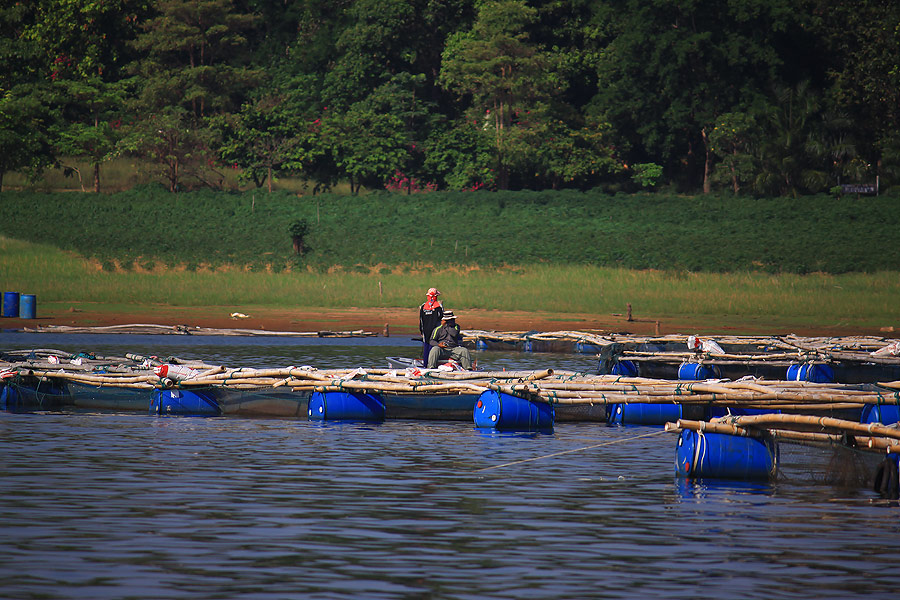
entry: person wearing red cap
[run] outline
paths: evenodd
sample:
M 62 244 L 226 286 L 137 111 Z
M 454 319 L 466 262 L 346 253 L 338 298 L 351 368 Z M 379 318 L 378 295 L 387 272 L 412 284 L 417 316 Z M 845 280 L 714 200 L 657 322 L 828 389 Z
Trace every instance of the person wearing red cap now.
M 440 327 L 444 311 L 441 303 L 438 298 L 442 293 L 433 287 L 428 289 L 426 296 L 426 302 L 420 306 L 419 317 L 419 330 L 422 335 L 423 345 L 423 366 L 427 364 L 431 346 L 430 342 L 433 332 L 436 328 Z

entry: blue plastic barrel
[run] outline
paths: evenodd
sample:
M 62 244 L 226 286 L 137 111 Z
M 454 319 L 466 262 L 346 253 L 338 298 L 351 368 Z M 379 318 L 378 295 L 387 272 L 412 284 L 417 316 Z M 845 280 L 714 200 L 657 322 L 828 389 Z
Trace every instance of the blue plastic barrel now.
M 611 374 L 629 377 L 637 377 L 639 372 L 638 366 L 634 361 L 624 360 L 618 360 L 613 366 L 611 370 Z
M 488 390 L 481 393 L 475 405 L 473 418 L 477 428 L 490 428 L 500 431 L 552 431 L 554 425 L 555 413 L 553 406 L 548 403 L 531 401 L 527 399 L 492 390 Z
M 151 415 L 204 416 L 220 416 L 221 411 L 217 402 L 214 398 L 201 391 L 175 390 L 154 390 L 151 395 L 149 410 Z
M 309 420 L 380 422 L 385 421 L 385 404 L 379 395 L 360 392 L 314 392 L 310 399 L 308 407 L 308 416 Z
M 2 306 L 2 317 L 14 318 L 18 317 L 19 309 L 19 300 L 20 294 L 17 292 L 4 292 Z
M 668 422 L 675 422 L 682 417 L 682 405 L 667 403 L 624 403 L 610 405 L 607 417 L 607 424 L 642 425 L 663 425 Z
M 488 348 L 487 342 L 481 339 L 476 339 L 475 344 L 475 349 L 478 350 L 487 350 Z
M 596 354 L 600 352 L 602 348 L 595 344 L 583 342 L 577 342 L 575 345 L 575 352 L 585 354 Z
M 533 343 L 530 341 L 525 341 L 523 345 L 523 351 L 526 352 L 532 352 L 533 350 Z
M 834 383 L 834 372 L 831 366 L 824 364 L 791 364 L 787 370 L 787 381 L 806 381 L 816 383 Z
M 32 294 L 21 294 L 20 297 L 18 316 L 23 319 L 36 319 L 36 296 Z
M 719 377 L 719 369 L 713 365 L 706 365 L 698 363 L 690 363 L 686 362 L 681 364 L 678 370 L 678 380 L 703 380 L 717 378 Z
M 14 410 L 18 404 L 18 393 L 16 388 L 6 382 L 0 381 L 0 410 Z
M 884 404 L 880 405 L 874 404 L 866 404 L 861 413 L 860 422 L 864 424 L 877 423 L 889 425 L 900 422 L 900 408 L 895 404 Z
M 690 430 L 683 430 L 677 442 L 675 464 L 676 474 L 683 477 L 698 478 L 752 480 L 768 480 L 775 476 L 777 468 L 777 447 L 771 440 L 714 433 L 702 433 Z

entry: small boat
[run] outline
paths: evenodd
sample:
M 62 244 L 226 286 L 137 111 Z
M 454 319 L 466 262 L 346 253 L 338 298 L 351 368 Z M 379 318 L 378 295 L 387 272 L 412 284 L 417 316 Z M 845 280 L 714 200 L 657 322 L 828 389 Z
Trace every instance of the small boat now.
M 422 370 L 425 368 L 423 360 L 404 357 L 386 357 L 389 367 L 393 369 L 415 369 Z M 438 365 L 437 369 L 443 371 L 465 371 L 456 360 L 450 358 Z M 473 371 L 477 371 L 477 365 L 473 365 Z

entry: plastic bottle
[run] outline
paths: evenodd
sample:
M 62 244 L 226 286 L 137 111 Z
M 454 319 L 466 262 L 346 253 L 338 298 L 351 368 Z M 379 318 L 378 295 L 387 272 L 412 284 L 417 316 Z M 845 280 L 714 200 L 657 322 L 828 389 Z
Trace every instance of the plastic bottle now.
M 167 378 L 176 381 L 181 381 L 195 377 L 199 375 L 199 371 L 185 366 L 169 364 L 164 364 L 154 369 L 155 374 L 160 378 Z

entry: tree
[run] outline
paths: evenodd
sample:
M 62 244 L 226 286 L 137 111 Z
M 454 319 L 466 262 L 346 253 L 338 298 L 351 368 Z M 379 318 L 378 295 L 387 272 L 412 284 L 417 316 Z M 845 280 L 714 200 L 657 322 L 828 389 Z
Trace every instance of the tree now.
M 119 143 L 119 151 L 131 153 L 145 158 L 156 165 L 157 173 L 167 184 L 169 191 L 174 192 L 182 190 L 186 181 L 198 181 L 207 186 L 220 187 L 223 177 L 211 168 L 214 163 L 214 157 L 210 149 L 209 129 L 193 127 L 191 117 L 186 109 L 179 107 L 169 107 L 148 115 L 144 115 L 138 120 L 124 126 L 126 134 Z
M 241 111 L 234 115 L 224 115 L 214 120 L 214 127 L 220 132 L 219 155 L 226 164 L 232 164 L 243 169 L 243 178 L 251 180 L 260 188 L 264 183 L 271 194 L 274 175 L 288 172 L 301 172 L 321 150 L 314 141 L 320 125 L 319 120 L 307 116 L 306 111 L 291 100 L 289 95 L 276 93 L 264 96 L 256 101 L 245 104 Z
M 536 20 L 536 11 L 519 0 L 498 0 L 481 3 L 477 18 L 471 30 L 451 36 L 444 50 L 440 78 L 441 86 L 472 99 L 468 116 L 493 136 L 498 188 L 505 189 L 509 186 L 510 169 L 513 165 L 526 163 L 530 148 L 530 118 L 544 118 L 547 100 L 562 84 L 554 77 L 552 56 L 529 43 L 526 28 Z
M 462 119 L 456 123 L 436 128 L 424 143 L 425 155 L 423 170 L 429 180 L 436 181 L 451 190 L 464 190 L 495 189 L 496 185 L 494 167 L 495 158 L 494 154 L 493 137 L 475 123 Z
M 833 146 L 827 139 L 826 124 L 823 120 L 821 96 L 810 89 L 808 82 L 803 82 L 793 87 L 777 87 L 774 91 L 774 102 L 766 107 L 761 122 L 760 140 L 754 145 L 759 167 L 754 183 L 755 188 L 759 193 L 797 195 L 801 192 L 814 192 L 823 190 L 828 183 L 828 165 Z
M 582 128 L 573 128 L 562 120 L 548 121 L 548 126 L 535 132 L 541 138 L 534 143 L 534 169 L 554 190 L 572 184 L 582 188 L 589 188 L 608 176 L 620 173 L 625 169 L 609 140 L 609 125 L 590 119 Z
M 806 12 L 812 16 L 810 27 L 826 50 L 822 55 L 828 57 L 826 65 L 835 110 L 851 119 L 858 140 L 863 162 L 881 164 L 890 153 L 885 154 L 882 150 L 893 145 L 900 129 L 900 4 L 891 0 L 843 0 L 833 1 L 811 0 L 805 4 Z
M 32 181 L 37 179 L 44 170 L 57 162 L 54 150 L 55 134 L 60 115 L 47 101 L 49 95 L 45 86 L 34 86 L 22 85 L 13 87 L 0 96 L 0 179 L 0 191 L 2 191 L 3 178 L 6 173 L 14 171 L 24 171 Z
M 262 72 L 245 64 L 251 33 L 256 23 L 255 16 L 236 11 L 232 0 L 162 0 L 156 4 L 159 14 L 141 23 L 141 32 L 131 45 L 144 56 L 130 67 L 141 83 L 138 93 L 139 105 L 149 110 L 179 106 L 187 110 L 193 122 L 197 124 L 207 115 L 234 110 L 241 105 L 248 91 L 263 79 Z
M 86 157 L 92 168 L 92 179 L 94 191 L 99 194 L 101 187 L 100 167 L 103 162 L 115 156 L 117 143 L 121 137 L 120 127 L 124 98 L 121 88 L 115 84 L 109 84 L 97 77 L 92 77 L 73 81 L 64 80 L 57 83 L 68 99 L 66 109 L 70 115 L 60 132 L 57 147 L 58 155 L 65 157 Z
M 671 0 L 615 0 L 596 4 L 595 25 L 604 36 L 597 40 L 598 92 L 592 103 L 591 112 L 605 116 L 633 150 L 628 158 L 631 163 L 650 161 L 662 164 L 668 172 L 681 173 L 683 186 L 709 189 L 712 154 L 702 132 L 712 127 L 719 116 L 751 103 L 778 77 L 785 55 L 778 52 L 786 39 L 801 38 L 792 0 L 757 0 L 724 3 L 713 0 L 678 2 Z
M 363 185 L 380 187 L 389 176 L 402 168 L 409 158 L 410 143 L 408 137 L 404 135 L 402 119 L 396 114 L 375 112 L 363 103 L 357 103 L 345 112 L 332 111 L 330 116 L 323 120 L 320 141 L 328 147 L 339 174 L 349 180 L 352 193 L 357 194 Z
M 749 183 L 755 172 L 755 161 L 751 151 L 752 141 L 759 137 L 756 121 L 750 113 L 736 112 L 720 115 L 713 127 L 703 135 L 707 136 L 709 150 L 720 161 L 712 177 L 713 181 L 721 183 L 729 182 L 735 195 L 740 192 L 741 187 Z

